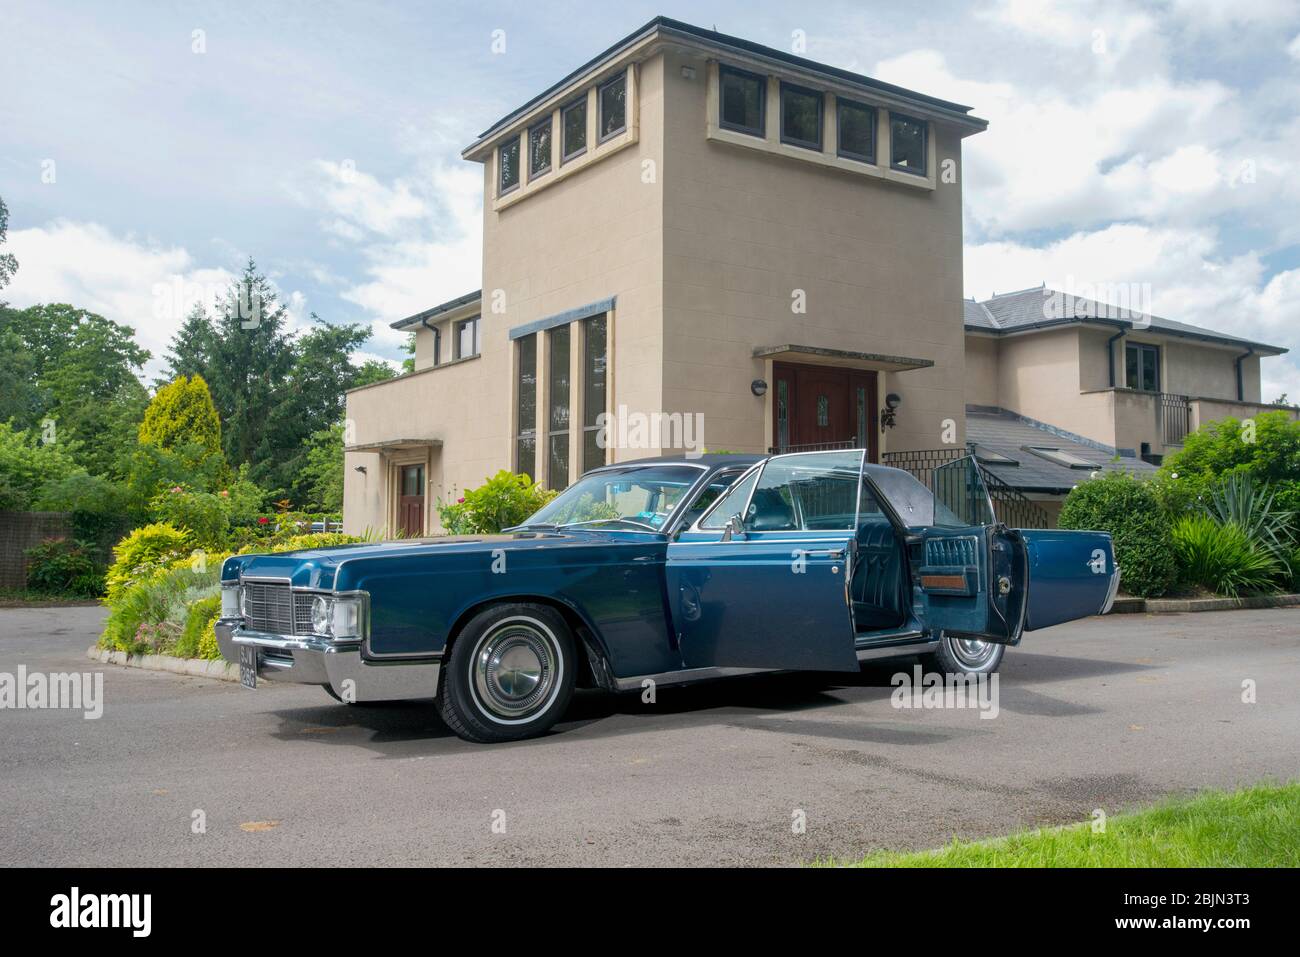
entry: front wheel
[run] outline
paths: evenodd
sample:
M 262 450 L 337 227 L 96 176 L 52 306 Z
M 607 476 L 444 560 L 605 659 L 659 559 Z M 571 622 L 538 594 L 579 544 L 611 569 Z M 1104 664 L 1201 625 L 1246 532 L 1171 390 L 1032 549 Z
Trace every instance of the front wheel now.
M 451 729 L 463 739 L 481 744 L 517 740 L 543 734 L 561 717 L 571 698 L 575 683 L 574 639 L 564 619 L 551 607 L 529 603 L 509 603 L 493 606 L 477 614 L 454 641 L 449 658 L 444 662 L 438 698 L 440 714 Z
M 922 656 L 923 663 L 928 670 L 946 674 L 966 674 L 970 675 L 993 674 L 998 670 L 1006 648 L 1003 644 L 942 634 L 936 651 Z

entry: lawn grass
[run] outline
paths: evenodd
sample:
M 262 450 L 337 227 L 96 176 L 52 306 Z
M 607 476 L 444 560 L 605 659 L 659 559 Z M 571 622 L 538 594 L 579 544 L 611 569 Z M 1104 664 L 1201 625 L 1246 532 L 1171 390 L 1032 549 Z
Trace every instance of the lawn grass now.
M 911 853 L 879 852 L 848 866 L 869 867 L 1294 867 L 1300 865 L 1300 781 L 1283 785 L 1263 784 L 1234 792 L 1208 791 L 1190 799 L 1170 801 L 1146 810 L 1109 817 L 1103 833 L 1094 833 L 1090 822 L 1051 829 L 1040 829 L 981 842 L 955 842 L 942 849 Z

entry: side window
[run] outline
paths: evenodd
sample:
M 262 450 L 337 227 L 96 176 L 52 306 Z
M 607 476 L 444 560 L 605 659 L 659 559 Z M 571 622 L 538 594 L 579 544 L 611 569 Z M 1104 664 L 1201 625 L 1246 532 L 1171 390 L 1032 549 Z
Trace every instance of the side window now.
M 755 489 L 745 527 L 755 531 L 851 530 L 855 527 L 861 458 L 861 451 L 779 456 L 769 461 Z
M 689 527 L 729 488 L 742 473 L 741 469 L 719 472 L 712 480 L 698 495 L 684 514 L 683 527 Z
M 719 498 L 713 508 L 699 524 L 700 529 L 722 530 L 732 516 L 741 512 L 758 478 L 759 469 L 754 469 Z

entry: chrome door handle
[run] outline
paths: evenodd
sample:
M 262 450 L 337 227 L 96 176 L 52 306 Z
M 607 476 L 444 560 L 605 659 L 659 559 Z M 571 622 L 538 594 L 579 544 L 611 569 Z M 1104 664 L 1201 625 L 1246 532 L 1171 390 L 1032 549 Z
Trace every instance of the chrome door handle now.
M 841 548 L 837 549 L 809 550 L 804 552 L 805 557 L 822 557 L 834 559 L 842 559 L 845 555 L 845 549 Z

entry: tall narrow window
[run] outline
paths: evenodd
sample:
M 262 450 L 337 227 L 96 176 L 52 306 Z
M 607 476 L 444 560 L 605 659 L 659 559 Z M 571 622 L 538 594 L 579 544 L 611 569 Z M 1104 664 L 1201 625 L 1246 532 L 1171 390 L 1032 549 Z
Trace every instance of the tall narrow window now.
M 1159 356 L 1158 347 L 1149 344 L 1129 343 L 1125 347 L 1126 361 L 1126 384 L 1128 388 L 1150 392 L 1159 392 Z
M 587 139 L 587 99 L 585 94 L 581 99 L 564 108 L 561 113 L 562 141 L 562 160 L 567 161 L 580 155 L 586 151 Z
M 765 136 L 766 77 L 727 67 L 719 67 L 719 125 L 724 128 L 761 137 Z
M 890 113 L 891 147 L 891 168 L 920 175 L 926 175 L 927 135 L 927 125 L 925 121 Z
M 564 489 L 569 483 L 570 372 L 571 327 L 567 325 L 548 331 L 548 391 L 547 438 L 548 486 L 554 489 Z
M 599 118 L 599 136 L 602 141 L 626 130 L 626 74 L 624 73 L 602 85 L 598 90 Z
M 824 97 L 822 93 L 782 82 L 780 89 L 781 117 L 781 142 L 820 151 L 822 143 L 822 120 Z
M 434 367 L 441 364 L 441 345 L 442 337 L 440 328 L 436 326 L 431 329 L 431 333 L 433 341 L 432 355 Z
M 479 335 L 480 320 L 478 316 L 473 318 L 461 321 L 455 324 L 456 336 L 456 358 L 466 358 L 478 355 L 480 346 Z
M 543 122 L 532 127 L 528 132 L 529 146 L 529 180 L 543 175 L 550 170 L 552 163 L 552 141 L 553 121 L 549 115 Z
M 518 340 L 518 370 L 516 418 L 517 423 L 515 472 L 529 476 L 532 480 L 536 478 L 537 369 L 537 335 L 531 334 Z
M 606 447 L 609 440 L 600 441 L 599 416 L 606 411 L 608 349 L 607 316 L 603 314 L 583 320 L 584 353 L 583 358 L 583 472 L 606 464 Z
M 838 134 L 837 154 L 841 157 L 875 164 L 875 142 L 876 112 L 874 108 L 853 101 L 837 98 Z
M 519 186 L 520 178 L 520 137 L 515 137 L 499 148 L 498 155 L 499 179 L 499 194 L 504 194 Z

